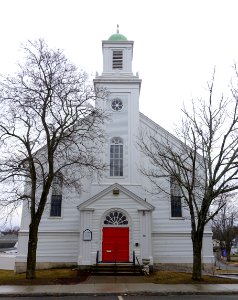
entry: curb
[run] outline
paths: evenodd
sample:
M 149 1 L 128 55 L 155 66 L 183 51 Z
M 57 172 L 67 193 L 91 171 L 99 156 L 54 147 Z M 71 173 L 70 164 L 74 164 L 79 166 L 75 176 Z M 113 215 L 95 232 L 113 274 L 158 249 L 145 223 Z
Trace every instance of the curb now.
M 20 293 L 22 294 L 14 293 L 0 294 L 0 297 L 10 298 L 11 297 L 23 297 L 21 298 L 28 297 L 56 297 L 77 296 L 106 296 L 110 295 L 115 296 L 131 296 L 142 295 L 161 296 L 165 296 L 186 295 L 238 295 L 238 291 L 227 291 L 221 292 L 223 291 L 216 292 L 212 291 L 212 292 L 207 291 L 207 292 L 204 291 L 200 292 L 196 291 L 178 292 L 174 291 L 170 292 L 152 292 L 148 291 L 140 292 L 136 292 L 130 291 L 132 292 L 107 292 L 109 293 L 102 292 L 98 292 L 90 293 L 86 292 L 64 293 L 50 293 L 46 292 L 38 293 Z

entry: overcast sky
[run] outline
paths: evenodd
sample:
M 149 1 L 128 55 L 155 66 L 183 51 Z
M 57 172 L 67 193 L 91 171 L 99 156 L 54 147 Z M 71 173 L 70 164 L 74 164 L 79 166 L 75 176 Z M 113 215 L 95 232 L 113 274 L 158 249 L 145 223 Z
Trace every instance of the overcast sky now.
M 232 71 L 232 63 L 238 60 L 238 1 L 234 0 L 162 0 L 122 0 L 118 1 L 108 0 L 1 0 L 0 5 L 1 16 L 0 21 L 1 32 L 0 65 L 0 73 L 12 72 L 19 55 L 19 45 L 29 39 L 44 38 L 50 46 L 64 48 L 68 58 L 91 74 L 102 71 L 102 63 L 101 40 L 106 39 L 112 34 L 116 32 L 116 25 L 120 24 L 120 33 L 124 34 L 129 40 L 134 40 L 134 50 L 133 71 L 138 72 L 142 80 L 142 87 L 140 101 L 140 110 L 155 121 L 169 130 L 173 130 L 173 124 L 179 120 L 180 112 L 183 101 L 190 101 L 191 97 L 199 97 L 204 91 L 207 82 L 211 77 L 215 65 L 216 67 L 217 85 L 221 91 L 227 88 Z
M 228 87 L 234 61 L 238 61 L 238 0 L 122 0 L 118 1 L 108 0 L 0 0 L 0 11 L 1 44 L 0 53 L 0 73 L 12 73 L 15 68 L 15 64 L 19 57 L 20 44 L 30 39 L 44 38 L 50 46 L 64 49 L 67 57 L 90 74 L 101 73 L 102 69 L 102 63 L 101 40 L 108 39 L 111 34 L 116 33 L 116 25 L 120 24 L 120 33 L 124 34 L 128 39 L 134 41 L 134 52 L 133 69 L 134 73 L 138 72 L 142 82 L 140 102 L 140 111 L 173 133 L 174 123 L 178 122 L 181 115 L 180 111 L 183 101 L 187 102 L 204 94 L 207 80 L 211 78 L 214 66 L 216 66 L 216 86 L 219 91 L 225 91 Z

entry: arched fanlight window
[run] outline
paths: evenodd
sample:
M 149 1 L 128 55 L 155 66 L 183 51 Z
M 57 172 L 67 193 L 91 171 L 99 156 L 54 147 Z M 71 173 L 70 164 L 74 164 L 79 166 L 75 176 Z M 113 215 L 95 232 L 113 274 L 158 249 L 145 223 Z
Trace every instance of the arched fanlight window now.
M 113 137 L 111 140 L 111 144 L 123 144 L 123 142 L 122 138 L 118 137 Z
M 119 137 L 114 137 L 111 139 L 110 148 L 110 176 L 123 176 L 123 140 Z
M 104 222 L 105 225 L 128 225 L 128 221 L 126 217 L 122 212 L 116 210 L 109 212 L 106 216 Z

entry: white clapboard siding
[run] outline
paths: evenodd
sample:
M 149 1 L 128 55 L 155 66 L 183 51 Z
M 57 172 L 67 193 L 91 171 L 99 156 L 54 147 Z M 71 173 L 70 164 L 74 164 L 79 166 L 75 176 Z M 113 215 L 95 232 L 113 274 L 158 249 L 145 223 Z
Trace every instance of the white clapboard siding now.
M 191 263 L 192 261 L 192 247 L 191 238 L 189 234 L 185 234 L 179 233 L 181 234 L 167 233 L 152 233 L 152 244 L 154 260 L 155 263 Z
M 106 100 L 97 99 L 96 106 L 106 112 L 108 116 L 102 128 L 106 135 L 105 142 L 102 147 L 97 148 L 97 156 L 109 166 L 99 179 L 96 174 L 91 177 L 86 176 L 81 179 L 81 190 L 76 191 L 72 188 L 63 187 L 62 198 L 62 214 L 60 218 L 50 217 L 50 210 L 51 190 L 48 199 L 47 206 L 44 212 L 39 228 L 39 239 L 37 253 L 37 262 L 76 262 L 80 265 L 90 265 L 96 262 L 97 250 L 101 256 L 103 223 L 106 213 L 113 209 L 121 210 L 127 216 L 129 223 L 129 245 L 130 261 L 134 250 L 138 259 L 149 258 L 152 263 L 192 263 L 191 225 L 188 211 L 183 207 L 182 218 L 171 218 L 171 209 L 170 196 L 164 192 L 158 192 L 148 179 L 141 172 L 142 168 L 149 169 L 154 168 L 147 156 L 141 153 L 138 146 L 138 137 L 141 129 L 146 134 L 153 133 L 161 142 L 163 137 L 167 136 L 175 147 L 180 147 L 180 143 L 177 138 L 139 112 L 139 98 L 141 83 L 139 76 L 132 73 L 132 63 L 133 41 L 102 41 L 103 57 L 103 71 L 101 75 L 96 75 L 94 82 L 96 88 L 104 87 L 110 92 Z M 109 171 L 110 157 L 110 142 L 113 137 L 120 137 L 123 141 L 123 177 L 110 177 Z M 16 261 L 21 263 L 26 262 L 29 220 L 28 205 L 24 203 L 23 210 L 21 228 L 19 235 L 19 246 Z M 210 263 L 212 255 L 211 231 L 208 224 L 204 239 L 203 260 Z M 113 70 L 112 65 L 112 49 L 121 49 L 123 53 L 123 70 Z M 159 181 L 162 190 L 170 191 L 169 177 L 160 170 L 161 174 Z M 111 106 L 112 99 L 119 97 L 123 104 L 122 110 L 114 111 Z M 83 230 L 90 230 L 92 234 L 92 240 L 83 240 Z M 118 196 L 113 195 L 112 190 L 116 186 L 120 191 Z
M 37 262 L 68 262 L 77 263 L 78 256 L 79 240 L 79 232 L 39 232 L 38 238 L 37 257 Z M 21 261 L 26 259 L 27 249 L 28 233 L 21 233 L 21 241 L 26 243 L 20 243 L 18 250 L 18 255 L 17 261 Z

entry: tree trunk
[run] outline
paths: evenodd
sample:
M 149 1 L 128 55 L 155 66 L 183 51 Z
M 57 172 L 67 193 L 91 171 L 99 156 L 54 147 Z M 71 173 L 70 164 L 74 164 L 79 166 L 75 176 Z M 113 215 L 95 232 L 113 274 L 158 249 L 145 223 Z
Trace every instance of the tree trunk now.
M 230 262 L 231 260 L 230 254 L 231 252 L 231 246 L 230 245 L 226 245 L 226 249 L 227 261 Z
M 197 281 L 201 280 L 202 276 L 202 258 L 201 254 L 202 248 L 202 239 L 198 238 L 198 235 L 196 235 L 196 237 L 192 239 L 193 245 L 193 268 L 192 279 Z
M 36 254 L 38 238 L 38 228 L 39 224 L 36 222 L 32 221 L 29 227 L 29 232 L 28 251 L 27 259 L 26 278 L 29 279 L 35 279 L 36 277 L 36 271 L 35 273 L 36 267 Z

